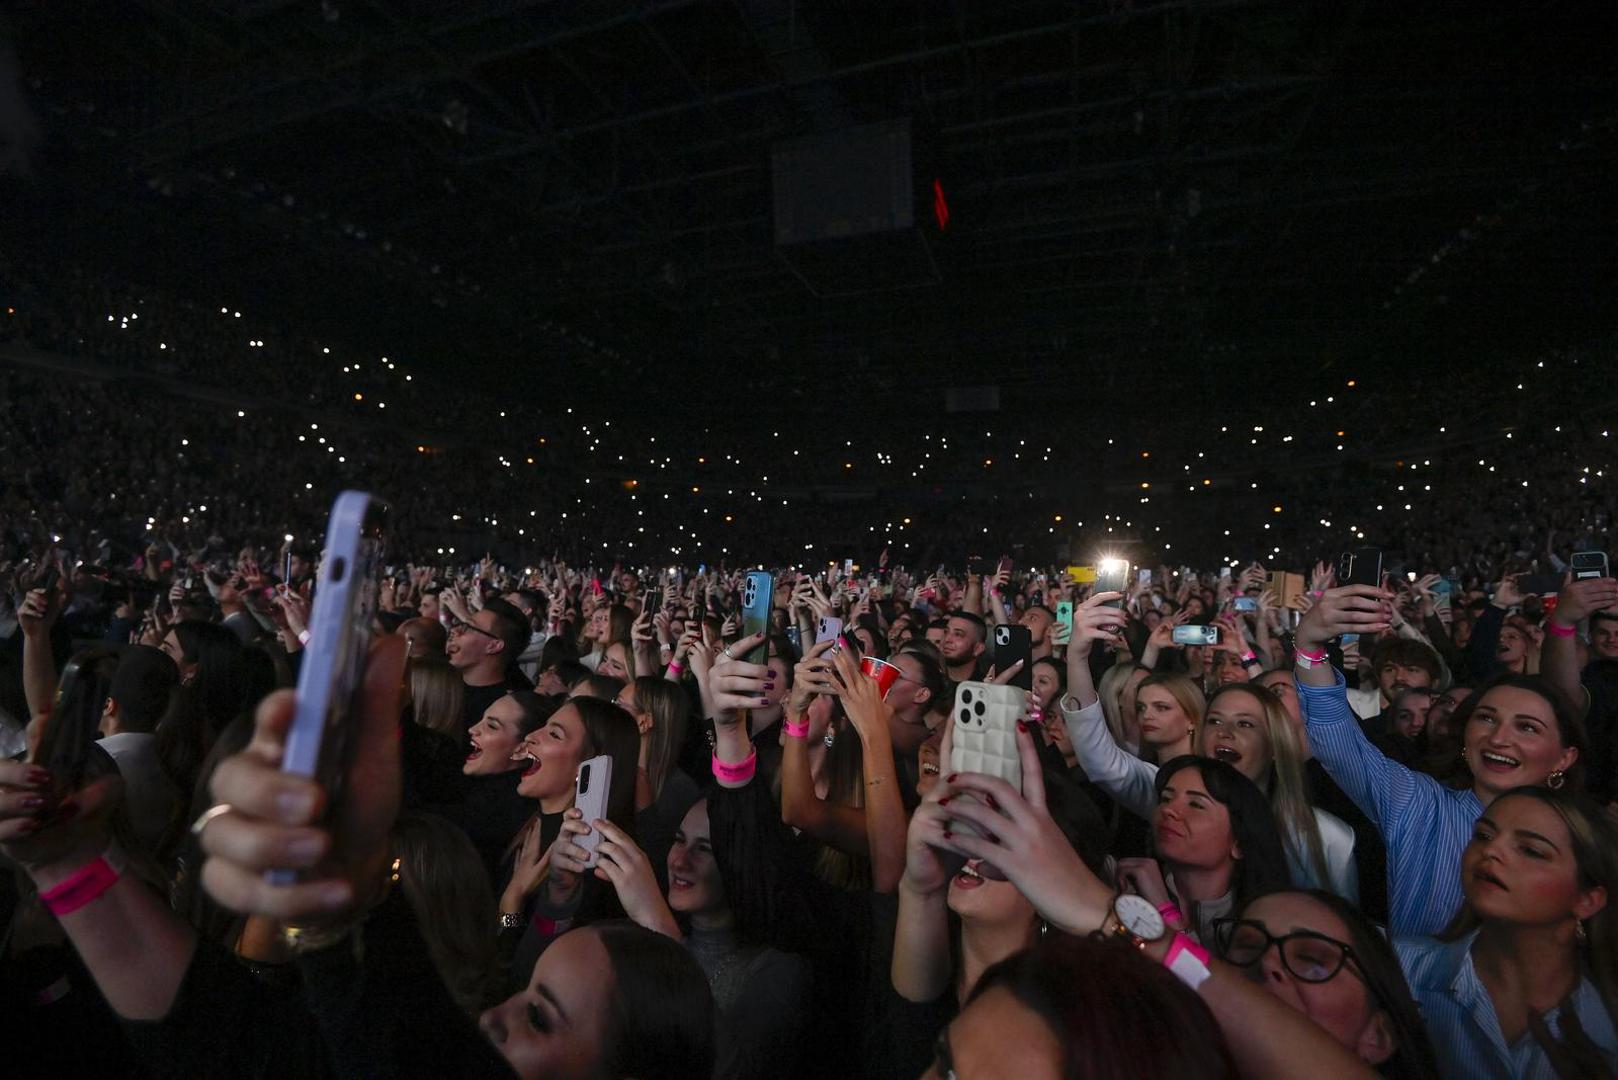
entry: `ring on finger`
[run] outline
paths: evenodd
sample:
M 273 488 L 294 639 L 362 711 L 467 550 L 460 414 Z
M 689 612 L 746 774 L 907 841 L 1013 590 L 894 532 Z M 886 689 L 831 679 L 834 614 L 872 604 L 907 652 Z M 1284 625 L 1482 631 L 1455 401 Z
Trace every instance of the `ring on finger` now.
M 229 803 L 219 803 L 205 810 L 189 827 L 190 834 L 195 837 L 200 837 L 207 825 L 215 819 L 227 813 L 231 812 L 232 808 Z

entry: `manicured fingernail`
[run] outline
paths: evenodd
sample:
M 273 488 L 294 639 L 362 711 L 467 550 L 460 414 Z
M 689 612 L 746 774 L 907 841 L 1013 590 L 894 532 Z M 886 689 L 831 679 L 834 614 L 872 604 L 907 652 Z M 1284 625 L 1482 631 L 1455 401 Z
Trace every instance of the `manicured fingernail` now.
M 307 817 L 313 808 L 312 795 L 303 791 L 283 791 L 276 796 L 276 807 L 281 816 L 288 820 L 301 820 Z
M 40 808 L 44 806 L 46 801 L 44 797 L 38 796 L 32 796 L 23 799 L 20 805 L 23 809 L 32 810 Z
M 1022 720 L 1017 720 L 1017 729 L 1021 732 L 1025 732 L 1029 730 L 1028 725 Z
M 774 683 L 767 682 L 763 685 L 763 689 L 767 691 L 774 689 Z
M 26 778 L 26 782 L 31 786 L 42 786 L 48 784 L 52 778 L 49 770 L 45 768 L 36 766 L 29 769 Z
M 957 773 L 952 773 L 946 776 L 946 783 L 954 782 L 959 774 Z
M 324 846 L 322 838 L 316 835 L 308 835 L 295 838 L 288 845 L 288 853 L 291 858 L 300 862 L 314 859 L 319 856 Z
M 322 889 L 320 896 L 320 903 L 324 906 L 333 908 L 340 907 L 348 903 L 351 898 L 351 890 L 345 882 L 332 882 Z
M 939 800 L 939 805 L 947 805 L 952 797 L 947 795 Z
M 952 831 L 946 828 L 942 833 L 943 838 L 948 839 L 952 838 L 953 834 Z
M 988 805 L 993 809 L 998 810 L 1000 806 L 992 795 L 985 794 L 985 798 Z

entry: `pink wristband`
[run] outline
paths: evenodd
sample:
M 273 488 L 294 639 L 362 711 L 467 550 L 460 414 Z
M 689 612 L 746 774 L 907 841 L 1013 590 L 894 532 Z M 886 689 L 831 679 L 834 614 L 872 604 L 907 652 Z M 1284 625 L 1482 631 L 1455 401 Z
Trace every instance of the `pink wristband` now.
M 677 661 L 671 661 L 667 669 L 667 673 L 678 677 L 684 674 L 685 668 L 681 662 Z
M 1327 655 L 1324 650 L 1318 653 L 1312 653 L 1299 647 L 1295 647 L 1294 651 L 1297 656 L 1315 663 L 1320 663 L 1324 661 Z
M 796 724 L 794 724 L 789 721 L 783 721 L 783 725 L 785 733 L 788 737 L 800 739 L 805 739 L 808 737 L 809 725 L 807 721 Z
M 1174 940 L 1162 964 L 1194 991 L 1211 976 L 1209 967 L 1210 953 L 1184 933 L 1176 933 Z
M 742 762 L 732 764 L 721 761 L 716 754 L 712 757 L 711 769 L 715 778 L 726 784 L 740 785 L 751 779 L 755 775 L 757 762 L 756 750 L 752 750 Z
M 1181 911 L 1175 903 L 1171 901 L 1158 907 L 1158 912 L 1166 922 L 1184 924 L 1184 917 Z
M 55 915 L 60 917 L 76 911 L 98 898 L 117 882 L 125 869 L 125 858 L 117 846 L 111 845 L 103 854 L 81 867 L 67 878 L 50 889 L 39 894 L 40 901 Z
M 1574 637 L 1577 632 L 1576 627 L 1569 626 L 1565 627 L 1561 626 L 1554 618 L 1546 619 L 1545 628 L 1549 633 L 1562 638 Z

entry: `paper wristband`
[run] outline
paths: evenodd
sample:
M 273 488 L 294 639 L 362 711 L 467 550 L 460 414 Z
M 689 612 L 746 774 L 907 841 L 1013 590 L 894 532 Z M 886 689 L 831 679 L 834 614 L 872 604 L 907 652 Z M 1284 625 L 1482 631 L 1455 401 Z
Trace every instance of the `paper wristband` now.
M 62 916 L 76 911 L 98 898 L 117 882 L 126 868 L 126 858 L 115 845 L 109 847 L 104 853 L 80 868 L 67 878 L 50 889 L 39 894 L 41 902 L 55 915 Z
M 755 774 L 757 762 L 756 750 L 752 750 L 742 762 L 731 764 L 722 762 L 715 753 L 712 759 L 712 774 L 720 781 L 727 784 L 739 784 L 750 780 Z
M 1183 933 L 1177 933 L 1163 964 L 1173 974 L 1195 992 L 1212 974 L 1208 966 L 1210 953 Z

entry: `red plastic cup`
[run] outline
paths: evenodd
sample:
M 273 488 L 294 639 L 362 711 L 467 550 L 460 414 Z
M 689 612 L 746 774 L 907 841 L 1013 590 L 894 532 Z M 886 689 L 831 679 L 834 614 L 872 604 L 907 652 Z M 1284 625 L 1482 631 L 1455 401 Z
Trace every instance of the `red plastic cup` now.
M 867 655 L 861 658 L 860 669 L 865 675 L 877 681 L 879 688 L 884 699 L 891 688 L 900 679 L 901 671 L 896 666 L 882 659 Z

